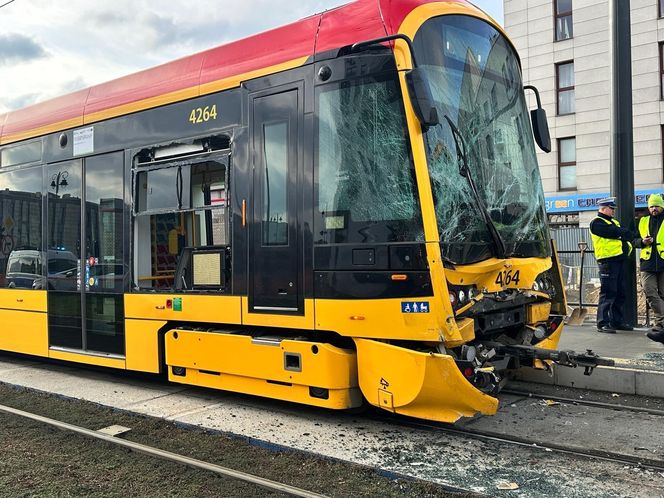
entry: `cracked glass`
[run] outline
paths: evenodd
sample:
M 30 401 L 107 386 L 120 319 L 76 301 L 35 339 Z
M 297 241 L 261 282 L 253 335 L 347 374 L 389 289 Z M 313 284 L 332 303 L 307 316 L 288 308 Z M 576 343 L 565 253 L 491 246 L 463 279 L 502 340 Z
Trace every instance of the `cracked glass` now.
M 367 243 L 423 240 L 423 229 L 416 187 L 414 169 L 401 96 L 395 73 L 388 75 L 330 84 L 322 88 L 318 96 L 318 154 L 316 243 Z
M 426 72 L 440 119 L 440 124 L 429 128 L 425 135 L 429 168 L 438 227 L 443 255 L 448 261 L 459 264 L 478 262 L 499 254 L 496 240 L 488 229 L 492 221 L 505 247 L 505 257 L 543 257 L 549 254 L 549 239 L 544 208 L 544 198 L 517 56 L 505 38 L 488 23 L 471 17 L 454 15 L 431 19 L 422 26 L 414 41 L 418 65 Z

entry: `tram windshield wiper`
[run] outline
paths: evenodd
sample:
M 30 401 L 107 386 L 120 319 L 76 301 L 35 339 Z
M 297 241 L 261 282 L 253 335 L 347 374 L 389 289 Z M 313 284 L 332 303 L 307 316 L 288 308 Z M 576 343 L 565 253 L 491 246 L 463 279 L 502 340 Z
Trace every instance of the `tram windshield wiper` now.
M 464 177 L 467 181 L 474 199 L 479 209 L 483 220 L 494 243 L 496 255 L 499 259 L 506 259 L 506 249 L 505 244 L 496 227 L 480 195 L 473 178 L 472 173 L 468 165 L 466 146 L 464 139 L 460 132 L 447 114 L 443 116 L 449 124 L 456 147 L 458 165 L 459 167 L 459 174 Z

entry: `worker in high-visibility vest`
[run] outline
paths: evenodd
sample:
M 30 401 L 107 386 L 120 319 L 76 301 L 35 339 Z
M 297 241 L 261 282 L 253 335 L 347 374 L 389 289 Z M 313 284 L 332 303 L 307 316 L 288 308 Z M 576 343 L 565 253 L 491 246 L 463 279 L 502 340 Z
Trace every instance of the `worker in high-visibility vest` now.
M 632 250 L 632 236 L 629 230 L 621 227 L 619 222 L 614 217 L 617 206 L 614 196 L 598 200 L 598 215 L 590 222 L 590 230 L 596 259 L 598 263 L 600 282 L 600 292 L 597 315 L 597 332 L 616 334 L 616 330 L 633 330 L 632 326 L 624 322 L 623 307 L 625 299 L 625 288 L 624 284 L 625 272 L 625 263 Z
M 660 194 L 651 194 L 648 198 L 648 207 L 649 215 L 642 217 L 639 222 L 639 233 L 640 237 L 634 240 L 635 247 L 642 247 L 640 255 L 640 273 L 642 286 L 647 300 L 654 315 L 654 326 L 646 335 L 653 341 L 664 343 L 664 232 L 661 228 L 664 217 L 664 200 Z

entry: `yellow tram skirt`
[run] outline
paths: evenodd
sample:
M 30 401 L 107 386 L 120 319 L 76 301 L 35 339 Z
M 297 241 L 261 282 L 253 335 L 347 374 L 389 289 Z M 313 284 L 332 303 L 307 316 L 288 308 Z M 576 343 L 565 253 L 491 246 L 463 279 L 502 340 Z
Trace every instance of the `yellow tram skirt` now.
M 251 336 L 232 333 L 183 330 L 170 330 L 165 337 L 165 354 L 169 380 L 174 382 L 238 392 L 335 409 L 346 409 L 362 406 L 362 397 L 358 386 L 356 352 L 325 344 L 307 341 L 266 337 L 252 338 Z
M 451 356 L 440 354 L 419 352 L 373 340 L 355 339 L 357 350 L 359 379 L 362 392 L 369 403 L 395 413 L 425 419 L 451 423 L 464 416 L 470 417 L 478 413 L 487 414 L 495 414 L 499 400 L 483 393 L 472 385 L 462 374 Z

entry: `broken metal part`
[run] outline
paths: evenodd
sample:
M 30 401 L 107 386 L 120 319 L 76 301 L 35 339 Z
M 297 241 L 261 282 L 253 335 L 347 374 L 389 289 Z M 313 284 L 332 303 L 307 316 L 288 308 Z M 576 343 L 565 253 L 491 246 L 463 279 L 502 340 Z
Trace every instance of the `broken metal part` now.
M 559 365 L 573 367 L 579 366 L 584 368 L 584 375 L 590 375 L 597 366 L 615 366 L 614 360 L 600 357 L 590 349 L 583 353 L 579 353 L 572 351 L 551 350 L 521 345 L 504 345 L 495 347 L 498 354 L 514 357 L 520 360 L 550 360 Z

